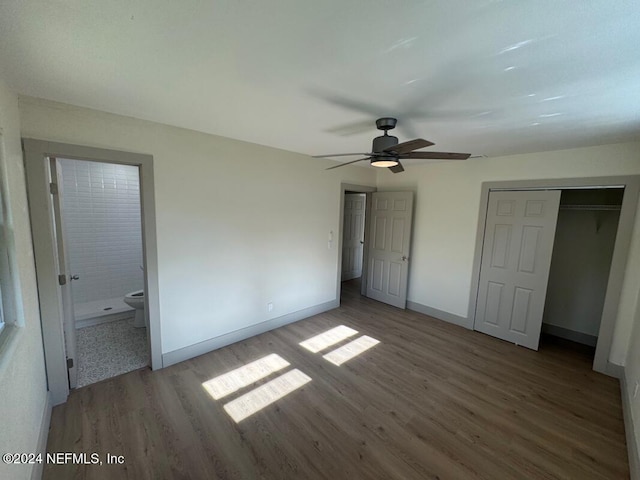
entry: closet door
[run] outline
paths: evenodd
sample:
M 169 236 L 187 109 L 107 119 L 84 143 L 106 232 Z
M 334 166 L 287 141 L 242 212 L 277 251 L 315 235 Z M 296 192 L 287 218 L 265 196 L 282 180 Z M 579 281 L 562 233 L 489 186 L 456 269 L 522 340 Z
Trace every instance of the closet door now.
M 474 325 L 475 330 L 536 350 L 538 346 L 540 334 L 561 192 L 557 190 L 547 191 L 516 191 L 490 192 L 484 238 L 478 297 Z

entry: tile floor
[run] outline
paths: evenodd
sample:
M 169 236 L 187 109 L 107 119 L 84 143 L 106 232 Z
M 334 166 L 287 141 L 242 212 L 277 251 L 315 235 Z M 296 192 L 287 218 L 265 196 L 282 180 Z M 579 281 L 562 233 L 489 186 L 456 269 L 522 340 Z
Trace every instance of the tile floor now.
M 146 328 L 133 328 L 133 317 L 130 318 L 78 329 L 76 333 L 78 362 L 78 375 L 77 388 L 84 386 L 147 366 L 149 362 L 149 357 Z

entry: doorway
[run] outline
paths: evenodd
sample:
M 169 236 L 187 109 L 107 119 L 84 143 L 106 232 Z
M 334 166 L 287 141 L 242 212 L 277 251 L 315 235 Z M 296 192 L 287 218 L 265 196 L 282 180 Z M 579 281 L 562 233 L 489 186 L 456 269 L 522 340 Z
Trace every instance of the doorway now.
M 55 210 L 59 210 L 62 231 L 56 237 L 68 260 L 69 287 L 71 291 L 71 302 L 64 307 L 71 312 L 64 320 L 72 322 L 65 330 L 65 341 L 68 359 L 70 352 L 75 352 L 73 369 L 69 370 L 71 388 L 78 388 L 144 367 L 149 365 L 149 348 L 144 315 L 139 312 L 144 306 L 144 274 L 142 252 L 142 233 L 139 166 L 71 159 L 59 158 L 55 160 L 57 173 L 57 192 L 52 198 Z
M 347 191 L 344 196 L 342 256 L 342 267 L 341 278 L 342 282 L 361 278 L 363 267 L 364 237 L 366 202 L 366 194 Z
M 596 338 L 593 365 L 594 370 L 616 376 L 616 366 L 610 366 L 609 360 L 617 312 L 640 187 L 640 176 L 546 180 L 483 183 L 469 312 L 470 327 L 482 331 L 482 326 L 495 322 L 496 330 L 505 331 L 510 335 L 524 331 L 524 318 L 535 326 L 526 333 L 536 350 L 542 329 L 543 316 L 547 321 L 547 333 L 570 335 L 566 326 L 558 325 L 558 311 L 567 312 L 567 298 L 571 297 L 577 304 L 572 307 L 578 316 L 585 297 L 585 282 L 589 284 L 590 296 L 598 297 L 591 288 L 599 287 L 599 304 L 595 315 L 597 322 L 591 317 L 590 332 L 594 331 L 594 323 L 598 323 L 597 335 L 586 334 Z M 607 254 L 600 252 L 597 263 L 598 277 L 597 282 L 584 280 L 594 275 L 587 273 L 582 280 L 569 281 L 566 275 L 575 275 L 577 270 L 568 270 L 560 259 L 554 273 L 550 274 L 552 250 L 544 251 L 523 247 L 539 240 L 544 244 L 544 230 L 534 225 L 529 227 L 528 236 L 522 234 L 532 217 L 543 213 L 542 203 L 534 199 L 528 203 L 528 197 L 536 194 L 546 199 L 553 221 L 545 231 L 552 234 L 551 247 L 559 225 L 558 234 L 562 236 L 561 245 L 568 242 L 596 243 L 604 252 L 603 243 L 614 244 Z M 523 205 L 531 205 L 535 211 L 532 216 L 523 211 L 512 223 L 517 228 L 511 229 L 522 240 L 513 242 L 516 254 L 513 258 L 515 275 L 527 274 L 531 277 L 537 276 L 536 288 L 514 284 L 507 288 L 500 288 L 501 282 L 489 279 L 486 275 L 500 263 L 489 259 L 495 252 L 508 251 L 505 247 L 509 238 L 506 217 L 493 221 L 493 229 L 489 228 L 491 214 L 496 218 L 507 213 L 507 201 L 501 212 L 495 198 L 513 191 L 513 197 L 523 197 Z M 595 234 L 587 241 L 584 233 L 576 235 L 576 219 L 567 227 L 563 219 L 569 211 L 589 212 L 589 226 L 580 218 L 581 228 L 595 228 Z M 551 294 L 551 303 L 546 304 L 547 284 L 548 280 L 553 286 L 562 285 L 560 292 Z M 494 314 L 487 314 L 491 307 L 505 313 L 506 323 L 496 322 Z M 582 334 L 587 326 L 573 327 L 573 341 Z M 516 292 L 511 300 L 501 297 L 501 290 Z M 500 231 L 504 233 L 496 242 L 491 235 Z M 497 211 L 489 210 L 493 197 Z M 559 251 L 555 258 L 570 256 Z M 533 314 L 527 309 L 532 305 L 537 308 Z M 513 338 L 504 338 L 517 344 Z
M 339 258 L 337 298 L 341 299 L 344 295 L 351 296 L 364 296 L 366 292 L 366 278 L 367 266 L 365 260 L 368 254 L 369 247 L 367 234 L 370 222 L 370 214 L 372 193 L 376 191 L 376 187 L 348 184 L 342 184 L 340 195 L 340 222 L 341 228 L 339 236 Z
M 340 223 L 343 227 L 340 233 L 340 251 L 338 267 L 338 284 L 337 299 L 347 290 L 367 297 L 402 309 L 406 308 L 413 211 L 414 194 L 410 191 L 390 192 L 377 192 L 375 188 L 342 184 L 340 201 Z M 360 194 L 366 199 L 363 220 L 361 216 Z M 357 246 L 362 245 L 362 254 Z
M 362 284 L 364 246 L 366 209 L 367 197 L 366 193 L 359 193 L 351 191 L 345 191 L 343 200 L 342 245 L 341 251 L 342 255 L 341 266 L 341 296 L 346 294 L 349 291 L 356 295 L 359 294 Z
M 142 319 L 146 332 L 142 334 L 143 344 L 148 346 L 147 362 L 153 369 L 162 368 L 161 357 L 160 330 L 154 190 L 153 185 L 153 157 L 146 155 L 29 139 L 23 139 L 31 225 L 32 229 L 48 385 L 54 405 L 65 402 L 73 383 L 72 370 L 78 367 L 77 352 L 72 351 L 77 343 L 72 339 L 78 331 L 75 327 L 87 327 L 94 323 L 105 325 L 113 323 L 97 316 L 74 318 L 72 284 L 78 285 L 83 280 L 89 280 L 86 274 L 80 274 L 72 270 L 65 234 L 64 207 L 57 194 L 61 191 L 63 197 L 65 183 L 59 158 L 73 162 L 85 161 L 99 170 L 103 169 L 97 165 L 132 166 L 138 177 L 141 229 L 140 233 L 142 254 L 131 268 L 138 269 L 136 287 L 141 285 L 144 296 Z M 116 221 L 116 215 L 98 204 L 91 212 L 92 217 L 104 216 L 107 220 Z M 108 250 L 114 237 L 106 234 L 100 241 L 101 246 Z M 117 309 L 111 305 L 104 305 L 102 311 L 107 315 Z M 87 239 L 81 230 L 70 230 L 69 234 Z M 117 272 L 108 288 L 113 288 L 119 281 Z M 111 235 L 116 229 L 114 223 L 106 227 Z M 113 295 L 103 300 L 112 300 L 120 295 L 120 291 Z M 122 286 L 133 287 L 132 283 L 122 281 Z M 88 206 L 85 198 L 81 206 Z M 99 181 L 100 187 L 104 186 L 104 181 Z

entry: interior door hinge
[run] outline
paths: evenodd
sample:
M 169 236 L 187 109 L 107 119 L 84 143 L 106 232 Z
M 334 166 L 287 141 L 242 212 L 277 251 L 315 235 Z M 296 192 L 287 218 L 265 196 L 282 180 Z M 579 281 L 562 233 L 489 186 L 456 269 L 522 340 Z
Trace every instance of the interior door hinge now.
M 58 275 L 58 281 L 60 286 L 66 285 L 67 281 L 66 275 L 65 274 L 62 274 Z
M 50 193 L 53 195 L 57 195 L 58 193 L 58 186 L 56 183 L 52 182 L 50 184 Z
M 74 364 L 73 358 L 67 358 L 67 368 L 69 369 L 73 368 Z

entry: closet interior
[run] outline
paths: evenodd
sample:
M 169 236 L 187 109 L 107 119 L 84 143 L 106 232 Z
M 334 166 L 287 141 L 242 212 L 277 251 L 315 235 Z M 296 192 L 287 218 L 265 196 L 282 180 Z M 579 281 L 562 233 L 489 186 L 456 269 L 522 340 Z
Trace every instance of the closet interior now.
M 586 346 L 594 355 L 602 315 L 619 220 L 624 188 L 602 188 L 598 189 L 570 189 L 562 190 L 543 317 L 541 347 L 546 342 L 555 341 L 560 338 Z

